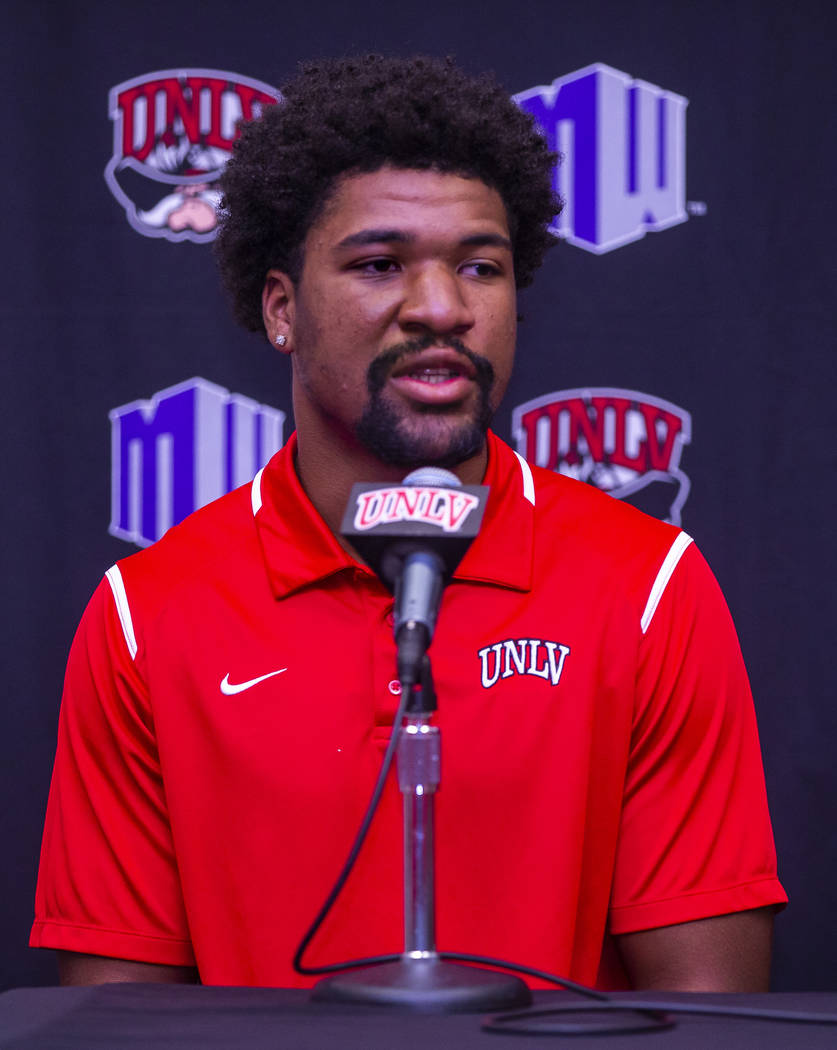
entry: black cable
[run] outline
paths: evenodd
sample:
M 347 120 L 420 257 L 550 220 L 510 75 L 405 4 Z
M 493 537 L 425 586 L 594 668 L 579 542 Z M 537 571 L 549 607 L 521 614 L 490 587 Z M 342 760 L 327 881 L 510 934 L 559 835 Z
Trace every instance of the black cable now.
M 518 1011 L 489 1018 L 483 1025 L 485 1031 L 527 1034 L 572 1034 L 602 1032 L 631 1032 L 672 1027 L 674 1023 L 667 1015 L 673 1013 L 729 1016 L 804 1023 L 837 1024 L 837 1015 L 709 1004 L 685 1004 L 652 1000 L 615 1000 L 608 994 L 539 969 L 499 959 L 466 953 L 438 952 L 443 960 L 489 966 L 537 978 L 595 1001 L 569 1004 L 557 1008 Z M 395 753 L 401 727 L 415 683 L 403 683 L 399 705 L 393 723 L 393 728 L 369 802 L 348 855 L 329 894 L 300 942 L 293 958 L 293 968 L 302 975 L 316 976 L 401 960 L 401 953 L 367 957 L 314 967 L 303 965 L 304 954 L 343 888 L 359 854 L 378 806 Z M 615 1012 L 639 1014 L 645 1020 L 616 1026 L 610 1020 L 601 1026 L 588 1023 L 557 1022 L 552 1025 L 529 1025 L 527 1021 L 576 1012 L 594 1016 L 597 1011 L 605 1014 Z
M 348 855 L 329 894 L 302 939 L 294 955 L 292 964 L 296 972 L 308 976 L 322 975 L 401 960 L 401 954 L 379 955 L 317 966 L 308 966 L 302 962 L 304 954 L 337 899 L 345 884 L 364 842 L 381 797 L 397 746 L 399 732 L 414 686 L 408 682 L 406 688 L 403 682 L 400 701 L 393 723 L 393 728 L 369 802 Z M 491 966 L 541 979 L 569 991 L 604 1002 L 610 1001 L 607 994 L 539 969 L 498 959 L 457 952 L 439 952 L 440 957 L 445 960 Z M 430 676 L 422 683 L 423 689 L 432 688 Z
M 562 1007 L 522 1011 L 490 1017 L 482 1023 L 481 1028 L 487 1032 L 524 1035 L 564 1035 L 629 1034 L 670 1029 L 676 1026 L 676 1021 L 669 1016 L 670 1010 L 661 1011 L 636 1004 L 612 1000 L 605 1002 L 568 1004 Z M 568 1018 L 575 1014 L 584 1019 L 573 1021 L 567 1019 L 543 1023 L 540 1019 L 561 1016 Z
M 329 894 L 300 942 L 293 958 L 292 964 L 297 973 L 304 975 L 319 975 L 383 961 L 393 961 L 401 956 L 384 956 L 317 967 L 306 967 L 302 961 L 303 955 L 343 888 L 364 842 L 381 797 L 398 742 L 399 732 L 413 687 L 412 683 L 402 683 L 401 695 L 391 734 L 371 796 L 362 820 L 345 862 Z
M 729 1005 L 638 999 L 610 999 L 606 1002 L 565 1004 L 558 1007 L 524 1010 L 496 1015 L 486 1020 L 482 1026 L 484 1031 L 532 1035 L 572 1034 L 605 1032 L 636 1031 L 635 1027 L 628 1025 L 623 1028 L 615 1028 L 606 1023 L 601 1027 L 595 1024 L 595 1015 L 622 1012 L 647 1014 L 649 1018 L 660 1017 L 660 1022 L 652 1027 L 672 1027 L 674 1023 L 669 1021 L 668 1014 L 688 1014 L 723 1017 L 733 1017 L 780 1022 L 831 1025 L 837 1025 L 837 1014 L 806 1011 L 797 1011 Z M 587 1022 L 576 1023 L 560 1020 L 550 1024 L 541 1023 L 541 1019 L 573 1014 L 587 1014 L 594 1018 L 593 1023 Z
M 681 1003 L 639 999 L 632 999 L 628 1005 L 650 1010 L 658 1009 L 673 1013 L 698 1014 L 808 1023 L 825 1024 L 837 1024 L 837 1014 L 807 1011 L 778 1010 L 771 1008 L 763 1008 L 717 1004 L 693 1003 Z M 611 1004 L 616 1004 L 619 1000 L 611 1000 Z M 627 1001 L 622 1002 L 628 1006 Z
M 545 971 L 524 965 L 489 957 L 464 953 L 443 951 L 438 953 L 441 958 L 446 960 L 494 967 L 519 973 L 555 984 L 565 990 L 602 1002 L 611 1002 L 611 997 L 606 993 L 572 981 Z
M 414 686 L 408 681 L 402 681 L 402 691 L 391 734 L 368 805 L 348 855 L 329 894 L 299 944 L 293 958 L 292 964 L 296 972 L 308 976 L 322 975 L 400 960 L 401 954 L 380 955 L 318 966 L 307 966 L 302 961 L 305 952 L 337 899 L 345 884 L 364 842 L 381 797 L 397 746 L 398 736 Z M 492 966 L 543 980 L 580 995 L 606 1002 L 610 999 L 607 994 L 539 969 L 498 959 L 455 952 L 439 952 L 440 957 L 445 960 Z M 423 667 L 422 690 L 433 689 L 428 667 Z M 410 672 L 403 666 L 401 671 L 405 679 Z

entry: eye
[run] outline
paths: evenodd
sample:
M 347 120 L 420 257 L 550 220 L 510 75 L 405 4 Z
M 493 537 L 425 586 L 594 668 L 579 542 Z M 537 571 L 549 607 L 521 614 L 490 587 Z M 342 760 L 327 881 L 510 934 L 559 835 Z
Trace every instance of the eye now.
M 472 260 L 462 265 L 460 269 L 461 272 L 480 278 L 488 278 L 498 276 L 502 273 L 502 269 L 497 263 L 486 260 Z
M 400 268 L 398 263 L 394 259 L 387 257 L 377 257 L 369 259 L 364 259 L 352 264 L 351 268 L 364 274 L 372 276 L 384 275 L 397 272 Z

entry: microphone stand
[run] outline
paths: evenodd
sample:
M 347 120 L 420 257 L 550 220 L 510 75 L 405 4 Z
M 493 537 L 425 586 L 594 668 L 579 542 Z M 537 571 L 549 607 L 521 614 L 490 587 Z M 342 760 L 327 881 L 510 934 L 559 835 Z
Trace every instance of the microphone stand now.
M 527 1006 L 533 1001 L 527 985 L 520 978 L 495 971 L 441 960 L 437 953 L 435 939 L 435 879 L 434 796 L 440 782 L 440 731 L 430 720 L 436 706 L 429 656 L 423 658 L 421 680 L 408 701 L 404 725 L 392 729 L 399 734 L 397 750 L 398 779 L 403 798 L 404 881 L 404 949 L 398 961 L 362 967 L 316 982 L 312 998 L 317 1001 L 354 1002 L 401 1006 L 416 1010 L 444 1012 L 489 1012 Z

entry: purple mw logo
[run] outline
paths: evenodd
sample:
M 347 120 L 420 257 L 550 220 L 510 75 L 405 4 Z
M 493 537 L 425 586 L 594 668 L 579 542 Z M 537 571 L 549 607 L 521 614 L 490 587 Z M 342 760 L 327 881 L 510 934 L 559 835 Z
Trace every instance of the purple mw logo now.
M 170 527 L 201 506 L 249 480 L 283 444 L 284 412 L 227 390 L 198 376 L 154 394 L 150 400 L 137 400 L 110 411 L 112 449 L 112 510 L 110 534 L 145 547 L 156 540 Z
M 658 231 L 688 219 L 685 198 L 685 117 L 688 100 L 598 62 L 553 81 L 551 85 L 534 87 L 514 96 L 515 101 L 535 118 L 543 130 L 550 147 L 565 157 L 555 174 L 555 189 L 567 203 L 552 231 L 574 245 L 599 255 L 643 237 L 648 230 Z

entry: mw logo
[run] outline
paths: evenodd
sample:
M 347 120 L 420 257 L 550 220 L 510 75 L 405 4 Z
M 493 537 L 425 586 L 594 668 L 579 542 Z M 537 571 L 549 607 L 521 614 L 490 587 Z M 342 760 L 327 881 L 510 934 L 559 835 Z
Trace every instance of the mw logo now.
M 659 231 L 688 219 L 685 197 L 685 119 L 688 100 L 598 62 L 554 80 L 550 85 L 533 87 L 513 96 L 518 105 L 533 116 L 542 129 L 549 146 L 564 158 L 555 171 L 555 188 L 566 204 L 551 231 L 576 246 L 599 255 L 643 237 L 647 231 Z
M 144 547 L 161 537 L 166 530 L 203 505 L 251 479 L 283 443 L 284 413 L 197 377 L 155 393 L 151 399 L 132 402 L 110 411 L 112 451 L 112 512 L 109 533 Z

